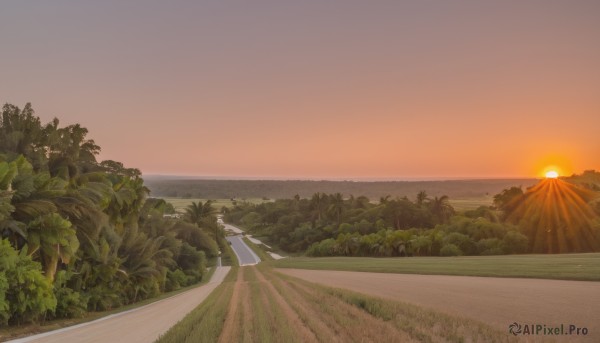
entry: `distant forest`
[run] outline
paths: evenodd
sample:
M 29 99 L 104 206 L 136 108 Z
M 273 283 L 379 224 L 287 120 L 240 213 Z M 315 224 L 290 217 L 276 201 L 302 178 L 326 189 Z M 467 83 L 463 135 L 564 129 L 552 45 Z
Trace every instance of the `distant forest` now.
M 526 188 L 536 184 L 538 180 L 534 179 L 500 179 L 478 180 L 424 181 L 395 181 L 373 182 L 292 180 L 288 181 L 276 180 L 213 180 L 191 179 L 161 179 L 145 178 L 145 184 L 150 190 L 151 196 L 158 197 L 200 198 L 205 199 L 255 198 L 286 199 L 298 195 L 302 198 L 310 198 L 316 193 L 326 193 L 331 194 L 340 193 L 346 196 L 353 195 L 362 195 L 374 200 L 387 196 L 396 197 L 412 197 L 419 192 L 423 191 L 432 196 L 439 196 L 446 195 L 453 199 L 466 199 L 479 198 L 496 194 L 503 190 L 514 186 Z
M 381 197 L 372 202 L 364 196 L 316 193 L 309 198 L 296 197 L 257 204 L 246 201 L 237 202 L 232 208 L 223 208 L 224 221 L 240 226 L 270 245 L 287 253 L 304 253 L 309 256 L 446 256 L 539 253 L 566 253 L 600 251 L 600 173 L 590 170 L 582 174 L 560 179 L 545 179 L 526 189 L 518 186 L 509 187 L 493 195 L 493 205 L 465 211 L 455 211 L 448 196 L 431 196 L 425 190 L 403 197 Z M 439 185 L 457 185 L 461 182 L 437 183 Z

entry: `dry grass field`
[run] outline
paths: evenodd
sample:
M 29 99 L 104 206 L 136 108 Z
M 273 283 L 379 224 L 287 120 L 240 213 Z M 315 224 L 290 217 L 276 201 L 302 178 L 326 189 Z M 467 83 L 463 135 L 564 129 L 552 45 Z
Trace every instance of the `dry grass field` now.
M 234 269 L 223 284 L 199 307 L 161 338 L 159 342 L 371 342 L 477 342 L 503 342 L 511 339 L 505 333 L 478 321 L 440 313 L 404 303 L 396 302 L 339 289 L 325 287 L 279 273 L 268 267 L 259 265 Z
M 581 327 L 586 327 L 589 331 L 588 335 L 577 337 L 564 337 L 571 341 L 576 338 L 591 342 L 600 340 L 600 313 L 597 309 L 597 305 L 600 301 L 600 282 L 554 280 L 474 277 L 439 275 L 418 275 L 337 271 L 325 271 L 290 269 L 281 269 L 282 273 L 330 287 L 338 287 L 365 294 L 383 297 L 395 301 L 405 302 L 451 315 L 463 316 L 482 321 L 499 330 L 506 330 L 511 323 L 537 323 L 552 326 L 568 325 L 572 324 Z

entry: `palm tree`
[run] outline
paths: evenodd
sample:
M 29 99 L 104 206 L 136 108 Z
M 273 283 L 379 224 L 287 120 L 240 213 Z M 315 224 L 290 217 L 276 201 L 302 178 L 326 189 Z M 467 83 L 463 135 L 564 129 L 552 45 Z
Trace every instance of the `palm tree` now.
M 446 223 L 449 219 L 451 215 L 455 213 L 454 209 L 449 202 L 449 196 L 444 195 L 440 197 L 435 197 L 431 200 L 430 205 L 430 209 L 433 215 L 437 217 L 440 223 Z
M 428 199 L 428 196 L 426 192 L 425 191 L 421 191 L 417 194 L 416 201 L 417 205 L 420 207 L 422 207 Z
M 345 208 L 344 205 L 344 201 L 343 197 L 341 193 L 336 193 L 330 197 L 330 204 L 328 210 L 333 213 L 337 216 L 337 219 L 338 225 L 341 225 L 342 214 Z
M 202 201 L 194 202 L 187 206 L 186 211 L 186 220 L 189 222 L 200 226 L 204 219 L 215 214 L 216 210 L 214 209 L 212 200 L 208 200 L 203 203 Z
M 316 192 L 312 197 L 310 202 L 310 206 L 312 210 L 316 213 L 318 221 L 322 220 L 323 213 L 326 206 L 327 196 L 326 194 Z
M 52 213 L 38 218 L 29 224 L 27 233 L 28 251 L 28 255 L 30 256 L 39 251 L 44 267 L 46 276 L 52 283 L 58 267 L 59 260 L 67 265 L 79 247 L 79 242 L 77 238 L 75 230 L 71 227 L 71 223 L 56 213 Z

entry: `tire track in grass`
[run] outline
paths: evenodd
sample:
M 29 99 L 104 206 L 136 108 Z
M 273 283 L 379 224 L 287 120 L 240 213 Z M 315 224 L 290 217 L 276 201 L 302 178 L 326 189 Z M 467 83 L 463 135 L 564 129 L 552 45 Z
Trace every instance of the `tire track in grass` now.
M 242 330 L 240 340 L 243 342 L 253 342 L 253 334 L 255 330 L 252 309 L 251 298 L 249 288 L 246 284 L 242 291 L 242 302 L 241 306 L 243 310 L 239 312 L 239 325 Z
M 310 286 L 304 285 L 294 280 L 288 280 L 290 286 L 298 291 L 310 305 L 314 307 L 322 319 L 327 322 L 328 326 L 334 326 L 336 332 L 344 342 L 411 342 L 415 340 L 406 333 L 399 330 L 390 322 L 376 317 L 365 311 L 325 292 L 322 288 L 317 288 Z
M 328 326 L 320 313 L 306 303 L 300 293 L 294 290 L 289 283 L 281 279 L 277 279 L 272 282 L 273 284 L 278 291 L 290 305 L 309 329 L 316 334 L 317 341 L 324 343 L 333 342 L 343 342 L 342 338 L 335 328 Z M 339 332 L 342 328 L 337 328 Z
M 286 326 L 296 334 L 292 336 L 293 340 L 301 342 L 318 342 L 317 338 L 314 332 L 309 329 L 290 305 L 280 294 L 259 268 L 255 268 L 258 281 L 262 284 L 263 288 L 268 291 L 269 299 L 275 301 L 273 305 L 280 309 L 281 315 L 279 322 L 282 318 L 286 318 Z
M 239 296 L 242 286 L 244 277 L 243 276 L 243 268 L 239 268 L 237 272 L 237 279 L 235 283 L 232 295 L 230 301 L 229 306 L 221 334 L 219 338 L 219 343 L 228 343 L 233 341 L 232 337 L 237 337 L 240 328 L 237 324 L 238 321 L 236 319 L 238 308 Z

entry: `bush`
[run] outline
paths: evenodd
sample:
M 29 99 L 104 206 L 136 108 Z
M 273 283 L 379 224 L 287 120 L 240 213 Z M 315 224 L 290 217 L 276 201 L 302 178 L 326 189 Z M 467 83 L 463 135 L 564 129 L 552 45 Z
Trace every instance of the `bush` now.
M 443 246 L 440 250 L 440 256 L 461 256 L 464 254 L 463 253 L 459 247 L 454 244 L 448 244 Z
M 70 288 L 66 287 L 66 284 L 73 274 L 64 270 L 60 270 L 56 275 L 54 284 L 56 288 L 54 292 L 57 299 L 57 306 L 53 316 L 60 318 L 67 318 L 82 317 L 86 314 L 88 298 Z
M 516 231 L 509 231 L 503 239 L 502 242 L 502 250 L 507 254 L 513 254 L 526 253 L 528 249 L 528 237 Z
M 333 248 L 335 244 L 335 239 L 327 239 L 320 242 L 311 245 L 306 252 L 307 256 L 319 257 L 326 256 L 333 256 Z
M 477 254 L 477 249 L 476 245 L 470 237 L 466 235 L 457 232 L 453 232 L 444 237 L 444 241 L 446 245 L 450 244 L 455 245 L 466 255 L 473 255 Z
M 501 247 L 501 241 L 497 238 L 489 238 L 487 239 L 483 239 L 477 242 L 477 249 L 480 255 L 500 255 L 504 253 Z
M 18 323 L 35 322 L 48 311 L 54 311 L 57 305 L 57 301 L 55 296 L 52 291 L 52 285 L 42 274 L 41 264 L 35 262 L 25 253 L 27 249 L 24 249 L 19 253 L 11 247 L 7 240 L 0 240 L 0 287 L 5 288 L 4 299 L 0 298 L 0 318 L 5 322 L 10 321 Z
M 175 271 L 167 271 L 167 274 L 165 287 L 165 291 L 173 291 L 181 288 L 187 286 L 188 282 L 188 278 L 186 274 L 180 269 L 176 269 Z

